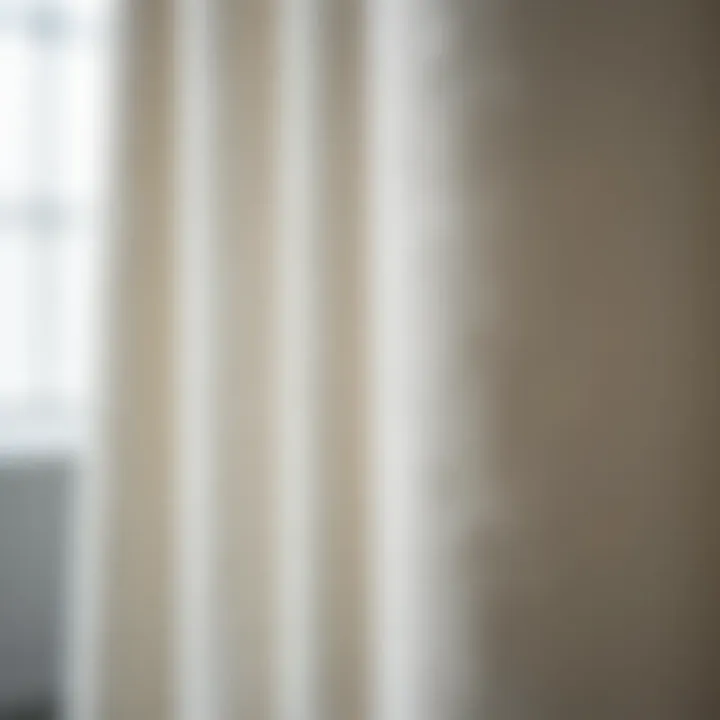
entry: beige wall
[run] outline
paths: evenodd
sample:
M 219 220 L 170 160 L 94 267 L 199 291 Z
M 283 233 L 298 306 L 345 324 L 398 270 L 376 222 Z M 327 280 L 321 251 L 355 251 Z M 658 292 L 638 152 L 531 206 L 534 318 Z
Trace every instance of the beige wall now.
M 483 557 L 474 593 L 486 607 L 477 673 L 485 673 L 492 718 L 608 718 L 710 718 L 718 715 L 717 662 L 717 510 L 720 497 L 717 411 L 718 325 L 718 129 L 717 60 L 711 7 L 699 2 L 589 2 L 513 0 L 491 11 L 466 7 L 467 55 L 482 63 L 482 53 L 473 42 L 489 19 L 498 31 L 493 58 L 509 97 L 494 105 L 479 91 L 469 170 L 479 197 L 490 182 L 493 231 L 476 233 L 493 265 L 496 328 L 477 344 L 476 372 L 488 372 L 492 495 L 497 496 L 502 518 L 475 535 L 476 551 L 466 563 L 466 573 Z

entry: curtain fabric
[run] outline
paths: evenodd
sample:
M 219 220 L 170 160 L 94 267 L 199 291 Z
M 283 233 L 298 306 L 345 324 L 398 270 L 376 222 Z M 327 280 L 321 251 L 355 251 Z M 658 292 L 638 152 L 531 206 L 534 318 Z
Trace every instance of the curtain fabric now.
M 540 3 L 523 0 L 127 0 L 117 212 L 112 248 L 98 451 L 82 495 L 80 555 L 68 704 L 71 720 L 364 720 L 519 720 L 523 718 L 706 718 L 714 716 L 716 539 L 711 509 L 717 499 L 716 382 L 717 209 L 715 53 L 710 7 L 700 2 Z

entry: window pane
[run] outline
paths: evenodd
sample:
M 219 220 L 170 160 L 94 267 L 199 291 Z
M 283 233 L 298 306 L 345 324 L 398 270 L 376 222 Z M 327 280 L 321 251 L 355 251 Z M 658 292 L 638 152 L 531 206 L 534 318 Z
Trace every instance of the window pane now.
M 91 232 L 77 233 L 63 239 L 59 270 L 61 281 L 59 296 L 59 335 L 62 339 L 60 351 L 60 382 L 59 393 L 62 398 L 75 404 L 84 402 L 92 385 L 91 370 L 91 345 L 93 313 L 98 305 L 93 300 L 97 293 L 95 285 L 97 280 L 96 261 L 97 243 Z
M 82 401 L 89 392 L 90 313 L 93 307 L 91 283 L 98 238 L 93 228 L 101 217 L 108 162 L 108 138 L 111 90 L 110 79 L 111 40 L 106 23 L 115 0 L 0 0 L 0 403 L 8 401 L 47 404 Z
M 32 47 L 24 34 L 10 31 L 0 25 L 0 213 L 6 216 L 12 204 L 24 199 L 29 187 L 31 163 L 31 134 L 33 123 L 32 79 L 36 57 L 32 51 Z M 4 220 L 0 215 L 0 224 Z
M 58 148 L 59 156 L 57 166 L 61 171 L 56 179 L 56 193 L 78 208 L 88 209 L 96 203 L 102 190 L 102 168 L 106 161 L 105 132 L 108 109 L 106 65 L 103 53 L 98 51 L 98 44 L 91 42 L 78 42 L 63 47 L 63 53 L 58 55 L 58 89 L 55 94 L 58 99 Z
M 104 20 L 108 11 L 112 8 L 116 0 L 55 0 L 58 5 L 69 10 L 80 18 L 89 20 L 93 22 Z
M 28 318 L 30 313 L 30 294 L 32 286 L 31 247 L 25 235 L 2 233 L 0 237 L 0 401 L 12 404 L 23 401 L 27 394 L 30 383 L 30 370 L 29 353 L 30 343 Z

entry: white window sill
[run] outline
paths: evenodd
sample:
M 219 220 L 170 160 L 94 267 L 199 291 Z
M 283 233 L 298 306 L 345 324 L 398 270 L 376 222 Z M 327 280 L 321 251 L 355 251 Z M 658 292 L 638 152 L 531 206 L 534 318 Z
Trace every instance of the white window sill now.
M 83 414 L 76 408 L 61 407 L 45 408 L 12 408 L 0 406 L 0 462 L 25 459 L 32 460 L 53 457 L 76 457 L 81 450 L 84 436 L 82 418 Z

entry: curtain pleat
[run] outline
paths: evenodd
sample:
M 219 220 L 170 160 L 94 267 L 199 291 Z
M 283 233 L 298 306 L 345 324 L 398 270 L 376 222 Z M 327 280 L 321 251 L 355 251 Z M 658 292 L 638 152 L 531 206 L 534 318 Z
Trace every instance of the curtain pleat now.
M 121 84 L 122 131 L 117 158 L 119 196 L 112 209 L 116 240 L 106 254 L 110 267 L 105 307 L 107 323 L 102 332 L 101 396 L 98 400 L 97 441 L 89 473 L 82 481 L 84 502 L 80 542 L 83 562 L 77 577 L 83 596 L 78 599 L 77 654 L 69 707 L 72 718 L 162 718 L 171 716 L 171 645 L 173 621 L 172 582 L 172 532 L 174 521 L 174 426 L 177 405 L 175 396 L 174 269 L 177 259 L 173 206 L 175 166 L 174 132 L 175 90 L 173 61 L 172 2 L 134 3 L 124 17 L 125 61 L 118 78 Z

